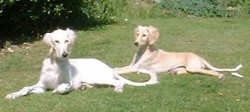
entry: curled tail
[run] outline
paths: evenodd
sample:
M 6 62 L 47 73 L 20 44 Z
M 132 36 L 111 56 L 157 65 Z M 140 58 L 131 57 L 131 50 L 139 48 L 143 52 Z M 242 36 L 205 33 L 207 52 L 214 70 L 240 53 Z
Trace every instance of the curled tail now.
M 116 78 L 117 78 L 123 82 L 129 85 L 138 86 L 146 86 L 146 83 L 144 82 L 140 83 L 131 81 L 127 79 L 126 79 L 123 77 L 117 74 L 115 74 Z

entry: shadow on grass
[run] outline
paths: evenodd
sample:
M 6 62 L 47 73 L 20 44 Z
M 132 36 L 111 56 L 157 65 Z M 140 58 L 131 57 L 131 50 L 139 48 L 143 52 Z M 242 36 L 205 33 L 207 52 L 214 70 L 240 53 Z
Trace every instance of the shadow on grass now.
M 45 33 L 54 31 L 55 30 L 61 28 L 59 29 L 64 29 L 69 28 L 75 30 L 87 30 L 100 29 L 104 28 L 102 27 L 109 24 L 117 24 L 117 22 L 113 22 L 109 23 L 92 23 L 83 25 L 83 24 L 80 25 L 76 23 L 70 24 L 59 25 L 55 25 L 55 27 L 51 27 L 46 30 L 48 31 L 38 31 L 35 33 L 23 33 L 25 32 L 14 33 L 10 31 L 0 31 L 0 49 L 4 48 L 7 45 L 5 44 L 17 45 L 17 46 L 24 43 L 32 43 L 41 39 Z M 33 31 L 29 31 L 27 32 L 31 32 Z

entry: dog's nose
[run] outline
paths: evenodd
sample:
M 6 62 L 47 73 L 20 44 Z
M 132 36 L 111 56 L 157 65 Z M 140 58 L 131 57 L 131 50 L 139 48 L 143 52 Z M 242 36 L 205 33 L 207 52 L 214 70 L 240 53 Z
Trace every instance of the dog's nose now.
M 64 52 L 62 55 L 64 58 L 68 56 L 68 55 L 69 54 Z
M 134 44 L 135 46 L 139 46 L 137 45 L 140 43 L 136 42 Z

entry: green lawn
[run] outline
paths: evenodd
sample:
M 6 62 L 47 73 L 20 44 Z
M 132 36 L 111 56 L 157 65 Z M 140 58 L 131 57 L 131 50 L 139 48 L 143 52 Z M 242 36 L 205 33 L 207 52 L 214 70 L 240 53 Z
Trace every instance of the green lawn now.
M 5 95 L 18 90 L 25 86 L 31 85 L 37 82 L 43 60 L 48 52 L 48 47 L 40 41 L 33 43 L 30 48 L 17 53 L 9 54 L 4 57 L 0 57 L 0 112 L 13 112 L 15 111 L 24 112 L 97 112 L 101 111 L 108 112 L 201 112 L 246 112 L 250 110 L 250 80 L 249 76 L 250 70 L 250 56 L 249 52 L 250 46 L 250 21 L 246 18 L 233 18 L 229 19 L 225 18 L 161 18 L 157 19 L 141 19 L 124 21 L 118 24 L 108 25 L 98 30 L 77 31 L 78 38 L 70 57 L 75 58 L 98 58 L 112 67 L 121 67 L 129 64 L 133 55 L 137 50 L 133 43 L 134 41 L 133 34 L 134 28 L 138 25 L 152 25 L 160 29 L 160 38 L 157 43 L 158 47 L 167 51 L 189 51 L 198 54 L 206 59 L 213 65 L 219 67 L 234 67 L 242 62 L 244 67 L 239 72 L 246 77 L 240 78 L 232 76 L 228 73 L 225 73 L 226 77 L 224 80 L 218 80 L 217 78 L 198 74 L 183 75 L 177 76 L 173 76 L 163 73 L 159 75 L 160 84 L 143 87 L 135 87 L 126 85 L 123 93 L 118 93 L 114 92 L 113 87 L 99 88 L 88 89 L 84 91 L 77 90 L 65 95 L 54 95 L 51 91 L 44 94 L 34 94 L 23 97 L 16 100 L 8 100 L 4 99 Z M 143 74 L 125 74 L 124 77 L 134 81 L 146 81 L 150 76 Z

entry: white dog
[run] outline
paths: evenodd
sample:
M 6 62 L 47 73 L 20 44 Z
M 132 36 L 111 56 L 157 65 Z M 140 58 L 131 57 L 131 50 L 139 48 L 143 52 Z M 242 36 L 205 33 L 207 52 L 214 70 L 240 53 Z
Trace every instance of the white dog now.
M 138 26 L 135 30 L 135 45 L 140 47 L 139 51 L 136 53 L 130 65 L 125 67 L 117 68 L 114 69 L 116 73 L 120 74 L 124 73 L 137 72 L 147 73 L 151 75 L 151 79 L 146 83 L 149 84 L 154 84 L 158 82 L 157 77 L 157 73 L 164 72 L 175 74 L 176 74 L 199 73 L 214 76 L 219 78 L 219 79 L 224 77 L 224 75 L 217 72 L 218 71 L 225 71 L 232 72 L 232 76 L 233 75 L 240 77 L 244 77 L 243 76 L 235 72 L 239 70 L 242 66 L 241 64 L 236 67 L 237 68 L 231 69 L 221 69 L 214 67 L 207 62 L 206 60 L 199 56 L 193 53 L 189 52 L 166 52 L 162 50 L 157 48 L 154 44 L 157 40 L 159 37 L 159 33 L 157 29 L 155 27 L 151 26 Z M 207 68 L 209 69 L 204 69 Z
M 19 91 L 11 93 L 6 96 L 7 99 L 15 99 L 19 97 L 24 96 L 31 93 L 43 93 L 47 90 L 53 90 L 53 93 L 57 93 L 64 94 L 74 89 L 83 89 L 86 87 L 91 87 L 97 85 L 111 85 L 115 87 L 115 92 L 122 92 L 124 84 L 127 84 L 137 86 L 145 86 L 145 83 L 138 83 L 130 81 L 114 73 L 112 69 L 107 65 L 100 61 L 95 59 L 69 59 L 67 58 L 71 50 L 71 46 L 72 46 L 74 42 L 76 37 L 74 32 L 70 29 L 64 30 L 58 29 L 51 33 L 46 33 L 44 37 L 43 36 L 43 41 L 47 44 L 51 46 L 50 52 L 47 58 L 44 60 L 43 65 L 41 72 L 39 81 L 34 85 L 25 87 Z

